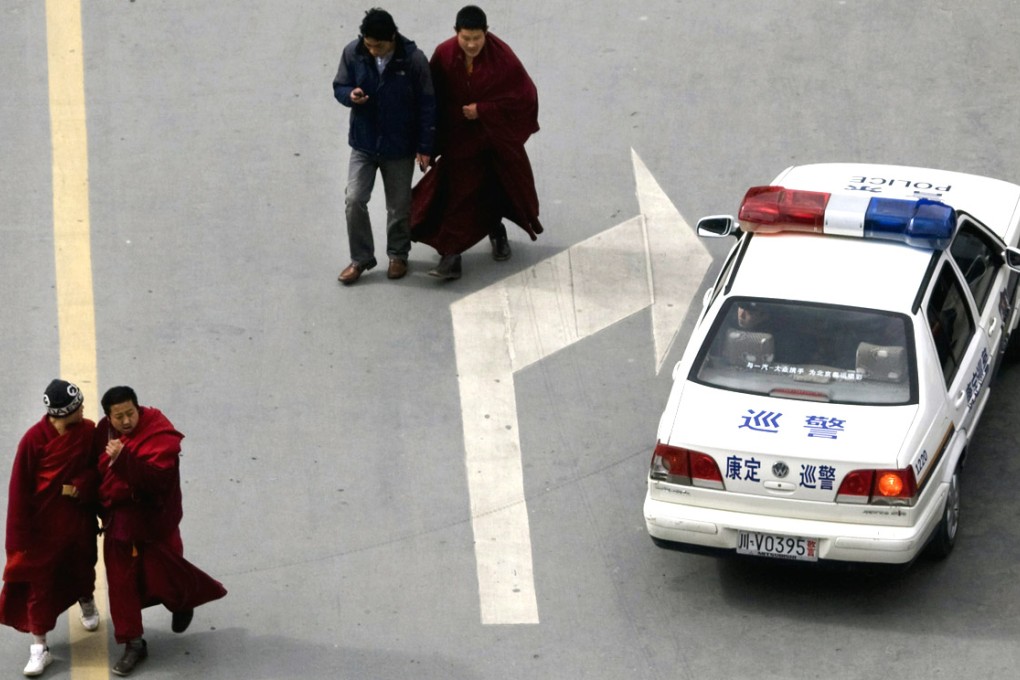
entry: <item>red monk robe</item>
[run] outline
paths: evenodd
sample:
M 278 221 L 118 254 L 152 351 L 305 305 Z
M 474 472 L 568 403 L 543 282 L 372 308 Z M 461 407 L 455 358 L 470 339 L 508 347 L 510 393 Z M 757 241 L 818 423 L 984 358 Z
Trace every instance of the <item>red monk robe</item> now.
M 459 254 L 483 239 L 506 218 L 521 226 L 534 241 L 543 228 L 538 218 L 539 206 L 532 169 L 524 145 L 528 138 L 539 130 L 537 90 L 526 70 L 508 45 L 491 33 L 487 33 L 483 49 L 473 61 L 472 72 L 468 75 L 464 55 L 455 36 L 441 43 L 436 49 L 430 62 L 439 110 L 437 129 L 437 162 L 413 189 L 411 225 L 413 240 L 431 245 L 442 255 Z M 464 118 L 462 106 L 477 103 L 478 120 Z
M 24 434 L 18 447 L 10 480 L 6 529 L 7 561 L 3 577 L 4 585 L 0 595 L 0 622 L 23 632 L 42 634 L 54 629 L 57 617 L 81 597 L 90 597 L 94 589 L 97 554 L 96 495 L 98 480 L 92 449 L 93 422 L 84 418 L 60 435 L 47 415 Z M 75 486 L 78 497 L 63 494 L 63 485 Z
M 159 410 L 151 407 L 140 407 L 138 424 L 129 435 L 118 436 L 125 447 L 112 465 L 105 449 L 106 441 L 119 435 L 104 417 L 97 427 L 96 445 L 99 455 L 101 516 L 104 524 L 104 560 L 106 565 L 111 613 L 116 641 L 123 644 L 143 635 L 141 609 L 160 603 L 175 612 L 188 610 L 224 596 L 227 592 L 221 584 L 184 558 L 179 526 L 182 514 L 179 462 L 181 435 Z

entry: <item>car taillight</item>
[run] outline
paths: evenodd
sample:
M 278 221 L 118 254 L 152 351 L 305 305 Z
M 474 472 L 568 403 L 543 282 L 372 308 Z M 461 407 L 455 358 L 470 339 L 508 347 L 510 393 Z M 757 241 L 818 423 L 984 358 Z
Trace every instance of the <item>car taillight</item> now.
M 917 491 L 913 468 L 894 470 L 890 469 L 868 470 L 855 470 L 845 476 L 836 497 L 837 502 L 882 504 L 891 505 L 912 505 Z
M 875 484 L 872 496 L 872 502 L 887 502 L 893 504 L 912 504 L 916 491 L 916 483 L 913 468 L 895 470 L 876 470 L 875 475 Z
M 723 488 L 722 475 L 714 459 L 706 454 L 695 451 L 690 451 L 690 465 L 692 484 L 696 486 L 704 486 L 710 488 Z
M 689 459 L 687 450 L 682 448 L 674 447 L 658 442 L 655 448 L 651 464 L 650 475 L 652 479 L 678 484 L 690 484 Z
M 651 479 L 670 483 L 720 489 L 724 488 L 721 473 L 717 464 L 712 457 L 704 453 L 680 447 L 676 447 L 658 442 L 653 453 L 650 471 Z
M 842 502 L 859 503 L 863 504 L 868 502 L 870 497 L 874 476 L 874 470 L 855 470 L 846 475 L 840 487 L 836 498 L 837 502 Z

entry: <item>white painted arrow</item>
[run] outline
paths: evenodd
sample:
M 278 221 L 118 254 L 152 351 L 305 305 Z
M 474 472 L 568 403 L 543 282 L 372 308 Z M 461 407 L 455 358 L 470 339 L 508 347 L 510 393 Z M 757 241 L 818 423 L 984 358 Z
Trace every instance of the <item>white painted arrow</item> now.
M 527 508 L 524 490 L 514 379 L 515 372 L 650 306 L 657 368 L 659 372 L 687 310 L 688 302 L 696 293 L 712 258 L 632 149 L 640 215 L 580 243 L 540 263 L 451 304 L 465 446 L 467 474 L 483 624 L 530 624 L 539 622 Z

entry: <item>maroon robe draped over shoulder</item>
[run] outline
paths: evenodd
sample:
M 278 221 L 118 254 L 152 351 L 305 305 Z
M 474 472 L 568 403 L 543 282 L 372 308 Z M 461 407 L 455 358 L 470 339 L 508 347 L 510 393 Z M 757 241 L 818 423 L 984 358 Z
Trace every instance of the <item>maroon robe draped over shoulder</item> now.
M 99 451 L 99 468 L 102 473 L 100 496 L 106 538 L 104 549 L 115 638 L 119 643 L 141 636 L 141 608 L 163 603 L 170 611 L 183 611 L 222 597 L 228 592 L 221 583 L 184 558 L 179 523 L 183 515 L 179 471 L 180 441 L 184 438 L 160 410 L 141 406 L 138 424 L 130 434 L 119 436 L 124 448 L 112 465 L 104 447 L 110 437 L 118 437 L 105 417 L 97 426 L 96 446 Z
M 454 36 L 437 47 L 430 61 L 439 110 L 437 125 L 437 161 L 413 189 L 411 225 L 413 239 L 430 245 L 443 255 L 461 253 L 483 239 L 504 217 L 518 224 L 534 241 L 543 228 L 538 218 L 539 205 L 531 164 L 523 144 L 539 129 L 537 90 L 526 70 L 508 45 L 491 33 L 487 33 L 484 48 L 473 61 L 471 74 L 467 70 L 464 54 Z M 464 118 L 462 106 L 477 103 L 478 120 Z
M 97 555 L 97 535 L 96 504 L 98 477 L 92 452 L 93 422 L 85 419 L 60 434 L 45 415 L 22 438 L 15 457 L 9 486 L 6 543 L 7 560 L 3 575 L 4 585 L 0 595 L 0 622 L 23 632 L 46 632 L 52 629 L 57 617 L 81 597 L 93 593 Z M 63 494 L 63 485 L 75 486 L 77 497 Z M 31 613 L 28 604 L 30 594 L 35 602 Z
M 112 429 L 107 418 L 101 419 L 97 428 L 96 446 L 101 477 L 99 493 L 106 537 L 126 541 L 158 540 L 170 535 L 178 526 L 183 514 L 182 509 L 179 469 L 180 443 L 185 436 L 174 429 L 173 425 L 161 411 L 152 407 L 139 407 L 139 420 L 133 431 L 124 436 Z M 112 438 L 119 438 L 125 448 L 112 466 L 105 450 L 107 442 Z

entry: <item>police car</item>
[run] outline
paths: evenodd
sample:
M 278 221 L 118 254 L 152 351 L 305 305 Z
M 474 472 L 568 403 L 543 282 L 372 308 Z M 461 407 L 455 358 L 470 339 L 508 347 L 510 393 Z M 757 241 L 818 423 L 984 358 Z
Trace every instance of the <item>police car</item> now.
M 927 547 L 936 557 L 950 554 L 959 528 L 963 470 L 969 441 L 987 403 L 990 383 L 1018 323 L 1017 281 L 1020 270 L 1020 186 L 990 178 L 930 169 L 882 165 L 820 164 L 787 168 L 770 185 L 748 189 L 736 217 L 710 216 L 698 222 L 699 236 L 738 236 L 708 294 L 684 355 L 673 370 L 674 383 L 660 422 L 648 477 L 644 513 L 648 532 L 659 547 L 794 560 L 907 564 Z

